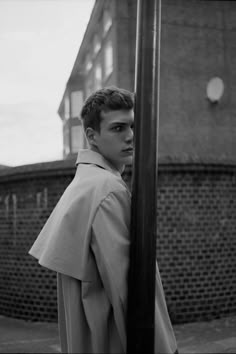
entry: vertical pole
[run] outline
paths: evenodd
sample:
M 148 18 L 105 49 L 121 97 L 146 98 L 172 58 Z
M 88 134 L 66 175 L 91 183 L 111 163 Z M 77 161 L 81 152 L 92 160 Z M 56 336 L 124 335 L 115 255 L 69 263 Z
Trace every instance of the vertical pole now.
M 135 82 L 135 91 L 136 95 L 135 110 L 135 153 L 133 171 L 132 202 L 131 211 L 131 233 L 130 264 L 128 284 L 127 338 L 127 353 L 154 353 L 155 305 L 155 276 L 157 217 L 157 168 L 158 148 L 159 98 L 160 46 L 161 12 L 161 0 L 138 0 L 137 23 L 136 61 Z

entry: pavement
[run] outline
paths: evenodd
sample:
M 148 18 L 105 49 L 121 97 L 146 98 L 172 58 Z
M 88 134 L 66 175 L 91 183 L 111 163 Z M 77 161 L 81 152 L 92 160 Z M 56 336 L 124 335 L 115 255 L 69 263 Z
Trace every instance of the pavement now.
M 208 322 L 201 322 L 177 325 L 174 326 L 179 352 L 180 354 L 221 353 L 236 353 L 236 315 L 234 316 L 220 319 Z M 57 324 L 53 323 L 32 322 L 0 316 L 0 353 L 60 353 L 60 349 Z
M 60 348 L 59 341 L 57 323 L 51 323 L 33 322 L 0 316 L 0 353 L 60 353 Z
M 196 353 L 194 354 L 204 353 L 208 354 L 213 353 L 236 353 L 236 314 L 235 316 L 224 318 L 219 319 L 208 322 L 200 322 L 185 324 L 174 326 L 174 329 L 178 345 L 179 353 L 182 354 L 189 354 Z

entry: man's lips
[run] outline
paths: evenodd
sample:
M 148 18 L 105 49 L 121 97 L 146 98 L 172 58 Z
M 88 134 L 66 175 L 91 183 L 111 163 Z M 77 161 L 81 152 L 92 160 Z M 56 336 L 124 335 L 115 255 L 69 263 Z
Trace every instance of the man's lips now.
M 123 149 L 122 152 L 129 154 L 132 154 L 134 150 L 132 147 L 128 147 L 130 148 Z
M 133 147 L 129 147 L 127 148 L 122 150 L 122 151 L 127 152 L 133 152 Z

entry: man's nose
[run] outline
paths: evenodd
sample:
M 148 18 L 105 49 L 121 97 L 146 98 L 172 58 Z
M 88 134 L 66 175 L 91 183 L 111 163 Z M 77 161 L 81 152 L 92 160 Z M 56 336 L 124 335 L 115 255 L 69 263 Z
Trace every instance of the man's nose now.
M 130 126 L 130 129 L 129 127 L 126 135 L 126 141 L 132 141 L 134 136 L 133 130 Z

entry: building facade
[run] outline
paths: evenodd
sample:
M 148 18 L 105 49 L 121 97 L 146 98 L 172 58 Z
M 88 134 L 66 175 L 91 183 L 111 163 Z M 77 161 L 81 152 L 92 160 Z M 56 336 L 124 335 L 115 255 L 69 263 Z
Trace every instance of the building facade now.
M 231 1 L 162 0 L 161 52 L 160 103 L 159 159 L 193 161 L 235 161 L 236 139 L 236 110 L 234 98 L 236 91 L 236 24 L 234 20 L 236 13 L 236 3 Z M 58 111 L 63 121 L 64 149 L 64 157 L 71 157 L 82 147 L 87 147 L 82 131 L 81 123 L 78 118 L 82 103 L 91 92 L 103 86 L 116 85 L 134 91 L 136 27 L 137 0 L 118 1 L 114 0 L 97 0 L 95 5 L 69 79 Z
M 132 11 L 132 1 L 98 0 L 95 4 L 81 45 L 70 76 L 68 80 L 64 94 L 58 110 L 58 112 L 63 122 L 63 132 L 64 158 L 74 157 L 79 148 L 86 148 L 86 141 L 82 129 L 82 125 L 79 116 L 83 101 L 94 91 L 105 86 L 115 85 L 133 90 L 134 65 L 130 64 L 134 62 L 134 56 L 135 40 L 133 42 L 136 16 L 134 11 Z M 129 47 L 132 42 L 133 50 Z

